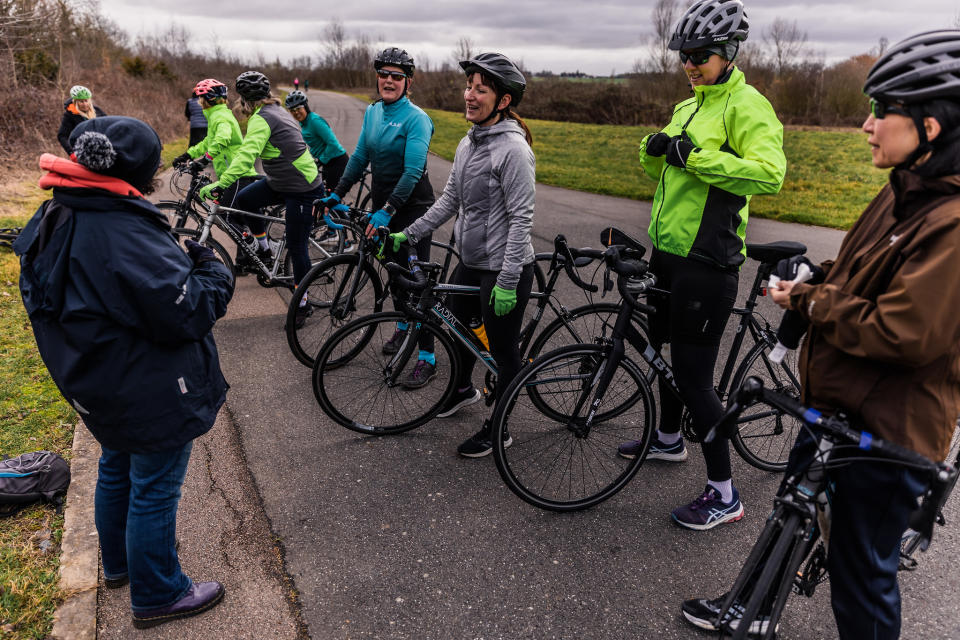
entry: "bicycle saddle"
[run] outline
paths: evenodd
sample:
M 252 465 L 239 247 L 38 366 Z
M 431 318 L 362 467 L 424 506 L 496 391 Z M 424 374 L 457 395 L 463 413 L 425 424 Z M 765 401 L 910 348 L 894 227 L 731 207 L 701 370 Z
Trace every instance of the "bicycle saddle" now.
M 622 245 L 639 253 L 640 257 L 644 255 L 646 250 L 644 246 L 637 240 L 617 228 L 609 227 L 601 231 L 600 238 L 601 242 L 606 248 L 615 245 Z
M 781 260 L 797 255 L 806 253 L 807 247 L 802 243 L 791 241 L 778 241 L 766 244 L 758 244 L 746 243 L 747 257 L 765 264 L 775 264 Z

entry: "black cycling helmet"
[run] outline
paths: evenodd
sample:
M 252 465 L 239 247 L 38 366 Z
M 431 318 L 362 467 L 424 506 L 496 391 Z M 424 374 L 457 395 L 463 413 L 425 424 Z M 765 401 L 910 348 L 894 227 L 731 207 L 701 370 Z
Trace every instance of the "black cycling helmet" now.
M 691 50 L 729 42 L 746 40 L 748 36 L 749 26 L 741 0 L 698 0 L 689 7 L 676 25 L 668 46 L 672 50 Z
M 509 93 L 512 97 L 511 106 L 516 106 L 522 99 L 526 85 L 525 78 L 516 64 L 502 54 L 496 53 L 482 53 L 470 59 L 459 63 L 467 75 L 479 71 L 490 77 L 497 86 L 501 93 Z
M 269 97 L 270 93 L 270 83 L 267 77 L 262 73 L 255 71 L 247 71 L 242 73 L 237 77 L 235 87 L 238 94 L 247 102 L 251 102 Z
M 289 93 L 285 99 L 284 104 L 287 109 L 292 109 L 301 106 L 308 106 L 308 100 L 305 94 L 302 91 L 296 90 Z
M 892 46 L 873 66 L 869 72 L 862 91 L 868 96 L 881 101 L 908 104 L 942 98 L 960 100 L 960 29 L 944 29 L 921 33 L 910 37 Z
M 414 60 L 405 50 L 395 47 L 390 47 L 377 54 L 374 60 L 374 69 L 379 70 L 385 66 L 395 66 L 401 68 L 407 76 L 413 77 L 415 68 Z

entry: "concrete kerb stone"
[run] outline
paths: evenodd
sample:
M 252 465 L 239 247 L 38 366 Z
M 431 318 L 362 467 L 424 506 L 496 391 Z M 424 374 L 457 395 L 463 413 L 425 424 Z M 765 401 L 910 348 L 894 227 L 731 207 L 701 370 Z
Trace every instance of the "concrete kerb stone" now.
M 66 594 L 65 600 L 54 614 L 54 624 L 51 637 L 60 640 L 96 640 L 97 591 L 99 576 L 99 546 L 94 517 L 94 498 L 97 476 L 97 464 L 100 454 L 100 446 L 83 424 L 79 420 L 75 426 L 71 465 L 71 483 L 67 494 L 60 562 L 60 590 Z

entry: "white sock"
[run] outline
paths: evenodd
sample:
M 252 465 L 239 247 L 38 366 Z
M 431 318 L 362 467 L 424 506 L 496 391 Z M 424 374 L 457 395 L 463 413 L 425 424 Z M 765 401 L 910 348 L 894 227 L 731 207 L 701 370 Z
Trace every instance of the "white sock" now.
M 262 237 L 264 238 L 257 238 L 258 243 L 261 250 L 267 249 L 269 247 L 268 243 L 267 236 Z
M 674 444 L 681 439 L 681 432 L 669 433 L 664 433 L 658 429 L 657 434 L 657 439 L 664 444 L 669 446 Z
M 307 306 L 308 300 L 308 296 L 305 294 L 301 299 L 299 303 L 299 307 L 302 308 Z
M 730 503 L 733 497 L 733 493 L 732 478 L 725 481 L 716 481 L 708 479 L 708 485 L 714 488 L 720 493 L 721 499 L 724 503 Z

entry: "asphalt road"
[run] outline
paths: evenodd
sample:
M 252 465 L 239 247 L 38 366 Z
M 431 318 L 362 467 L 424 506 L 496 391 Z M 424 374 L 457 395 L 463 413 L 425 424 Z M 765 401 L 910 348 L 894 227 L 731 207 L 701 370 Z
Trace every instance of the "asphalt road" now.
M 699 454 L 680 466 L 649 461 L 629 487 L 607 502 L 584 513 L 556 514 L 540 511 L 520 501 L 502 484 L 491 459 L 463 460 L 455 454 L 456 445 L 478 428 L 485 414 L 476 404 L 450 419 L 440 419 L 405 435 L 382 438 L 361 437 L 330 422 L 314 402 L 309 373 L 289 352 L 282 329 L 284 306 L 276 292 L 259 288 L 252 277 L 242 278 L 228 316 L 214 330 L 230 388 L 227 405 L 240 429 L 242 444 L 273 530 L 285 547 L 287 568 L 299 592 L 304 618 L 312 638 L 536 638 L 671 638 L 713 637 L 693 630 L 679 618 L 680 601 L 693 596 L 713 596 L 727 589 L 768 513 L 779 478 L 750 468 L 734 454 L 734 475 L 747 511 L 744 520 L 707 532 L 692 532 L 672 525 L 670 510 L 701 492 L 706 474 Z M 573 244 L 598 246 L 598 231 L 612 223 L 644 240 L 650 204 L 538 186 L 535 231 L 537 250 L 549 250 L 554 234 L 564 232 Z M 953 601 L 960 581 L 951 561 L 960 549 L 955 526 L 942 528 L 918 571 L 903 576 L 904 638 L 958 638 L 960 634 Z M 792 597 L 781 625 L 781 638 L 807 639 L 836 637 L 826 584 L 811 599 Z M 793 238 L 807 243 L 812 259 L 835 255 L 842 233 L 752 219 L 748 232 L 751 243 Z M 364 104 L 346 96 L 312 91 L 310 106 L 328 120 L 349 152 L 357 140 Z M 435 190 L 444 185 L 450 164 L 431 156 L 429 170 Z M 754 277 L 748 264 L 741 279 L 741 293 Z

